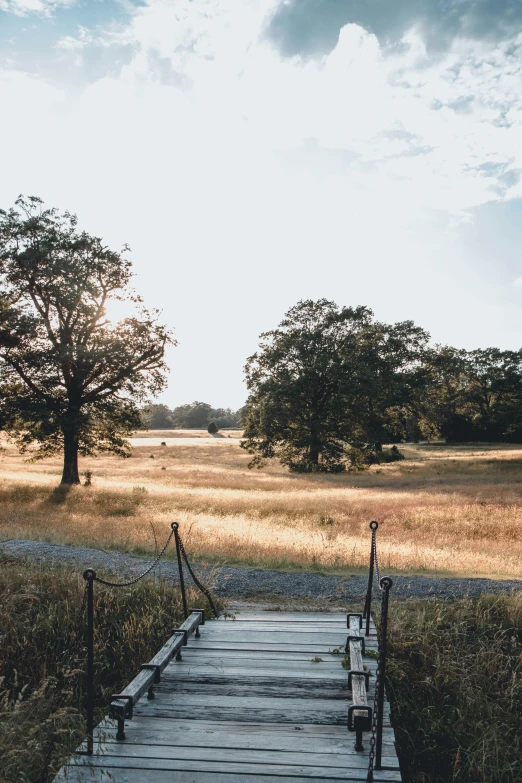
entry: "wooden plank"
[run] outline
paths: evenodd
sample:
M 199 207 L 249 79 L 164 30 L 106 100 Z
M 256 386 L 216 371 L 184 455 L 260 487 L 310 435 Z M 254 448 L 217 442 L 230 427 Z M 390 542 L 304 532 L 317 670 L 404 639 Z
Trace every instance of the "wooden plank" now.
M 293 699 L 231 696 L 215 696 L 202 694 L 185 694 L 179 699 L 175 693 L 164 692 L 152 702 L 142 703 L 139 707 L 139 714 L 190 720 L 195 717 L 204 715 L 210 720 L 243 720 L 249 722 L 292 723 L 307 723 L 341 725 L 346 726 L 347 716 L 347 702 L 340 700 L 291 698 Z
M 190 647 L 184 649 L 183 662 L 178 662 L 171 664 L 176 667 L 198 665 L 200 662 L 205 665 L 226 665 L 242 667 L 246 665 L 251 665 L 259 668 L 268 667 L 272 665 L 290 670 L 294 668 L 305 668 L 319 662 L 315 659 L 320 658 L 321 668 L 341 670 L 344 653 L 335 653 L 329 652 L 320 656 L 307 652 L 303 653 L 256 650 L 254 656 L 251 650 L 237 649 L 224 650 L 219 648 L 207 648 L 195 649 Z M 365 663 L 369 666 L 376 666 L 376 659 L 370 658 Z
M 219 658 L 226 660 L 240 659 L 255 662 L 274 661 L 303 662 L 309 662 L 313 656 L 308 652 L 302 652 L 298 651 L 290 652 L 285 652 L 257 650 L 254 659 L 249 650 L 234 649 L 230 649 L 225 652 L 218 648 L 196 647 L 190 645 L 184 651 L 184 661 L 204 659 Z M 325 661 L 339 663 L 339 657 L 335 655 L 328 655 Z
M 269 616 L 265 616 L 261 614 L 256 616 L 235 612 L 237 613 L 223 614 L 218 618 L 218 622 L 241 622 L 246 623 L 250 622 L 265 623 L 298 623 L 303 625 L 308 624 L 337 625 L 342 625 L 346 628 L 346 613 L 331 614 L 297 613 L 273 613 Z M 271 614 L 267 612 L 266 615 Z
M 239 641 L 256 641 L 269 642 L 273 639 L 278 643 L 284 643 L 295 640 L 299 644 L 313 644 L 317 643 L 337 645 L 339 642 L 344 644 L 347 630 L 342 628 L 328 633 L 319 630 L 264 629 L 236 628 L 229 624 L 216 624 L 212 629 L 206 630 L 205 637 L 214 641 L 223 639 L 228 640 L 233 639 Z
M 278 777 L 282 775 L 293 777 L 297 776 L 312 779 L 325 780 L 325 771 L 323 767 L 299 765 L 279 765 L 275 764 L 239 762 L 228 760 L 224 762 L 206 760 L 148 759 L 135 759 L 118 756 L 105 757 L 101 756 L 88 758 L 81 756 L 71 760 L 70 767 L 75 766 L 82 768 L 89 767 L 93 768 L 100 767 L 116 776 L 115 770 L 126 770 L 135 769 L 140 770 L 143 776 L 142 780 L 150 780 L 149 771 L 162 771 L 177 772 L 186 771 L 221 773 L 241 775 L 264 775 Z M 329 767 L 327 773 L 327 779 L 340 780 L 361 780 L 367 769 L 353 768 L 342 766 L 337 768 Z M 388 781 L 401 781 L 400 772 L 396 770 L 386 771 Z M 119 781 L 119 776 L 114 779 Z
M 261 651 L 278 652 L 306 652 L 311 658 L 315 655 L 331 654 L 332 649 L 336 648 L 337 645 L 310 644 L 296 643 L 292 641 L 285 643 L 273 642 L 275 643 L 235 641 L 234 639 L 225 640 L 203 639 L 203 636 L 198 642 L 198 649 L 203 650 L 219 650 L 223 651 L 232 650 L 245 650 L 253 652 Z M 341 638 L 339 646 L 344 646 L 345 642 L 345 638 Z
M 156 770 L 148 770 L 146 780 L 144 780 L 142 769 L 130 769 L 118 770 L 115 776 L 115 769 L 107 770 L 100 768 L 92 771 L 96 776 L 82 767 L 76 766 L 63 769 L 55 779 L 55 783 L 93 783 L 94 779 L 98 783 L 174 783 L 172 771 Z M 271 774 L 266 775 L 262 773 L 248 774 L 229 771 L 224 773 L 199 771 L 176 771 L 175 783 L 309 783 L 311 777 L 279 775 L 275 777 Z M 395 783 L 400 780 L 396 773 L 374 772 L 374 783 Z M 365 774 L 355 773 L 348 779 L 360 783 L 365 783 L 366 779 Z M 321 783 L 335 783 L 340 779 L 322 776 Z
M 262 749 L 241 748 L 167 745 L 153 746 L 143 744 L 119 742 L 104 744 L 99 757 L 107 760 L 109 766 L 114 758 L 149 760 L 201 761 L 203 768 L 206 762 L 226 763 L 232 759 L 234 763 L 310 767 L 322 767 L 326 770 L 331 768 L 368 769 L 368 758 L 366 753 L 360 752 L 345 753 L 341 752 L 326 754 L 321 752 L 305 753 L 294 750 Z M 398 762 L 396 758 L 383 756 L 383 766 L 398 769 Z
M 164 693 L 170 693 L 175 692 L 176 696 L 181 698 L 194 694 L 205 694 L 211 697 L 246 697 L 250 698 L 261 697 L 272 697 L 290 699 L 296 698 L 314 700 L 341 700 L 346 703 L 346 682 L 332 681 L 319 678 L 259 678 L 246 677 L 242 678 L 222 678 L 216 681 L 215 677 L 200 676 L 195 680 L 186 680 L 181 682 L 175 677 L 163 680 L 161 684 L 156 687 L 156 699 L 163 698 Z
M 214 722 L 193 720 L 188 722 L 180 722 L 170 719 L 147 717 L 137 717 L 127 723 L 128 737 L 124 744 L 142 744 L 202 747 L 300 751 L 304 753 L 355 753 L 352 739 L 344 727 L 330 727 L 309 725 L 253 724 L 235 724 L 231 722 Z M 121 741 L 116 740 L 116 725 L 111 721 L 106 721 L 96 729 L 95 736 L 106 744 L 113 742 L 122 745 Z M 392 729 L 387 729 L 383 734 L 383 745 L 386 757 L 394 750 L 394 735 Z
M 333 671 L 326 668 L 321 668 L 321 664 L 311 664 L 307 669 L 298 669 L 294 670 L 283 667 L 275 667 L 271 668 L 255 666 L 251 668 L 227 666 L 198 665 L 188 664 L 186 666 L 173 669 L 167 669 L 163 679 L 172 678 L 179 683 L 204 681 L 209 683 L 212 679 L 216 682 L 225 679 L 230 682 L 232 678 L 241 681 L 249 678 L 261 680 L 265 679 L 269 681 L 274 678 L 294 680 L 333 682 L 337 681 L 346 687 L 346 674 L 345 670 Z

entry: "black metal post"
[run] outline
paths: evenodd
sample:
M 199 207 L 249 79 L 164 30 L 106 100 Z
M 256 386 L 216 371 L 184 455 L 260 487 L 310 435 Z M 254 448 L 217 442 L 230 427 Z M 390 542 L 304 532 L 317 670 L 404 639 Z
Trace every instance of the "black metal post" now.
M 176 549 L 179 573 L 180 585 L 182 596 L 184 619 L 186 620 L 189 616 L 184 580 L 181 551 L 178 528 L 179 528 L 179 523 L 172 523 L 172 529 L 174 530 Z
M 94 721 L 94 600 L 93 587 L 96 576 L 96 572 L 92 569 L 87 569 L 83 575 L 86 582 L 87 600 L 87 754 L 92 756 L 94 743 L 93 741 Z
M 372 537 L 368 585 L 363 616 L 366 618 L 366 624 L 365 635 L 368 636 L 370 632 L 371 611 L 372 595 L 372 591 L 374 576 L 375 552 L 375 541 L 376 531 L 378 527 L 378 521 L 372 521 L 369 526 L 372 532 Z
M 389 592 L 392 586 L 393 582 L 390 577 L 383 577 L 379 583 L 383 591 L 381 610 L 380 639 L 381 645 L 379 667 L 380 667 L 377 712 L 376 748 L 375 755 L 375 770 L 382 770 L 382 751 L 383 719 L 385 688 L 386 663 L 387 645 L 387 630 L 388 612 Z

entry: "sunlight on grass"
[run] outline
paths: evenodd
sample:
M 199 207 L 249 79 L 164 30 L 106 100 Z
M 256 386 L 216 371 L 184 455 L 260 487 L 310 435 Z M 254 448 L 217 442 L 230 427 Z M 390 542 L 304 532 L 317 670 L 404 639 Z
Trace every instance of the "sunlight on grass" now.
M 408 460 L 374 468 L 366 474 L 292 475 L 275 463 L 253 472 L 247 468 L 249 457 L 236 444 L 178 444 L 165 433 L 165 446 L 136 446 L 129 460 L 107 457 L 84 459 L 81 469 L 93 472 L 93 487 L 74 487 L 68 494 L 56 490 L 61 468 L 58 459 L 28 464 L 8 445 L 0 458 L 0 538 L 31 538 L 140 552 L 153 552 L 152 521 L 159 541 L 168 533 L 170 520 L 179 519 L 191 553 L 207 560 L 277 567 L 352 569 L 366 566 L 369 542 L 368 523 L 374 518 L 380 521 L 380 553 L 382 568 L 412 572 L 435 571 L 459 574 L 522 577 L 522 541 L 517 531 L 521 523 L 522 449 L 506 446 L 443 447 L 436 444 L 408 445 L 402 448 Z

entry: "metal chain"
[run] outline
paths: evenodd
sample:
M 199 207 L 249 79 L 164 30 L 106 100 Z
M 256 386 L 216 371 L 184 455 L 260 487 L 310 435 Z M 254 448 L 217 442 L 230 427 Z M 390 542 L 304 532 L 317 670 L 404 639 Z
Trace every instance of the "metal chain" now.
M 369 763 L 366 783 L 373 783 L 373 774 L 375 759 L 375 751 L 378 715 L 378 697 L 381 674 L 382 656 L 382 634 L 378 634 L 378 657 L 376 673 L 374 696 L 372 715 L 372 721 L 369 757 Z M 381 602 L 381 629 L 382 627 L 382 619 L 384 600 L 384 593 Z
M 194 582 L 199 589 L 206 597 L 209 603 L 216 618 L 220 616 L 216 608 L 210 592 L 198 579 L 195 574 L 190 564 L 178 529 L 178 539 L 181 553 L 188 570 Z
M 95 577 L 95 581 L 107 586 L 114 587 L 128 587 L 134 585 L 142 579 L 149 573 L 150 573 L 157 564 L 165 552 L 174 534 L 174 530 L 171 531 L 165 542 L 164 546 L 150 566 L 141 574 L 135 578 L 131 580 L 123 582 L 115 582 L 109 581 L 97 576 Z
M 379 564 L 377 547 L 376 536 L 376 531 L 374 528 L 372 531 L 372 545 L 374 556 L 375 574 L 377 578 L 377 583 L 380 590 L 382 591 L 381 582 L 381 578 Z

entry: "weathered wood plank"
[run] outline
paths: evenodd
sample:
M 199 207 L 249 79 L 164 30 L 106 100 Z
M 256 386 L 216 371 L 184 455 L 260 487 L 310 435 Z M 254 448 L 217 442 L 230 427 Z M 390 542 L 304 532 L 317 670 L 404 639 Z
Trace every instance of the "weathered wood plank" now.
M 148 759 L 182 761 L 194 761 L 224 763 L 232 760 L 236 763 L 289 766 L 334 768 L 355 769 L 368 769 L 367 753 L 360 752 L 345 753 L 341 751 L 328 754 L 317 751 L 313 753 L 293 750 L 241 748 L 167 745 L 152 746 L 145 744 L 120 742 L 103 744 L 99 758 L 106 758 L 109 766 L 112 762 L 112 758 L 139 759 L 145 763 Z M 398 762 L 396 758 L 385 756 L 382 765 L 398 770 Z
M 164 693 L 174 693 L 184 700 L 186 695 L 198 694 L 221 698 L 226 696 L 254 698 L 259 697 L 293 699 L 297 698 L 315 700 L 341 700 L 346 703 L 346 682 L 332 681 L 327 679 L 283 678 L 274 676 L 273 678 L 245 677 L 226 677 L 219 679 L 213 676 L 200 675 L 194 680 L 179 681 L 175 676 L 164 678 L 161 684 L 156 687 L 156 698 L 162 698 Z
M 275 652 L 304 652 L 311 657 L 315 655 L 331 654 L 332 649 L 344 646 L 346 640 L 341 637 L 339 645 L 309 644 L 296 643 L 292 641 L 285 643 L 276 642 L 268 643 L 259 641 L 255 642 L 236 641 L 233 639 L 224 640 L 212 639 L 203 639 L 203 636 L 198 642 L 198 649 L 203 650 L 219 650 L 223 651 L 232 650 L 244 650 L 252 652 L 262 651 Z
M 318 621 L 325 622 L 342 622 L 346 628 L 346 612 L 332 612 L 324 611 L 316 612 L 312 611 L 298 612 L 294 611 L 290 612 L 278 611 L 249 611 L 237 610 L 231 614 L 242 620 L 280 621 L 301 622 L 314 622 Z M 373 627 L 373 617 L 370 623 Z
M 163 692 L 161 696 L 150 702 L 140 704 L 138 708 L 140 715 L 169 716 L 187 720 L 203 714 L 210 720 L 243 720 L 249 722 L 292 723 L 307 723 L 341 725 L 346 725 L 348 702 L 341 700 L 317 699 L 245 697 L 235 696 L 215 696 L 202 694 L 184 694 L 182 698 L 173 693 Z
M 258 774 L 271 775 L 277 777 L 282 775 L 324 780 L 325 776 L 325 768 L 317 766 L 282 764 L 237 762 L 233 760 L 227 760 L 223 762 L 207 760 L 159 759 L 154 758 L 148 759 L 127 758 L 119 756 L 106 757 L 102 756 L 94 756 L 88 760 L 84 755 L 71 760 L 70 767 L 99 767 L 113 773 L 118 781 L 116 770 L 140 769 L 144 776 L 141 780 L 149 780 L 149 772 L 154 770 L 171 772 L 192 771 L 248 775 Z M 359 780 L 366 771 L 360 767 L 355 769 L 345 766 L 329 767 L 327 771 L 327 779 L 340 780 Z M 400 771 L 391 770 L 386 772 L 388 781 L 400 781 Z
M 201 747 L 300 751 L 304 753 L 342 753 L 350 755 L 355 753 L 352 739 L 348 734 L 345 727 L 330 727 L 309 725 L 259 724 L 235 724 L 231 722 L 214 722 L 198 721 L 180 722 L 170 719 L 146 717 L 138 717 L 128 722 L 128 739 L 123 743 L 116 739 L 116 725 L 110 721 L 100 724 L 94 735 L 105 744 L 116 742 L 119 746 L 130 744 L 141 744 Z M 386 729 L 383 735 L 383 746 L 386 750 L 386 756 L 394 752 L 394 735 L 392 729 Z
M 174 783 L 171 771 L 159 770 L 148 770 L 146 780 L 143 776 L 143 769 L 132 769 L 106 770 L 102 768 L 94 770 L 96 777 L 91 775 L 91 771 L 79 766 L 63 769 L 55 779 L 56 783 L 109 783 Z M 310 777 L 279 775 L 275 777 L 271 774 L 256 773 L 252 774 L 229 772 L 224 773 L 199 771 L 176 771 L 175 783 L 309 783 Z M 374 777 L 375 783 L 395 783 L 400 780 L 396 772 L 375 772 Z M 360 783 L 365 783 L 366 779 L 365 775 L 357 773 L 346 779 Z M 333 783 L 340 778 L 336 778 L 322 776 L 321 783 Z

